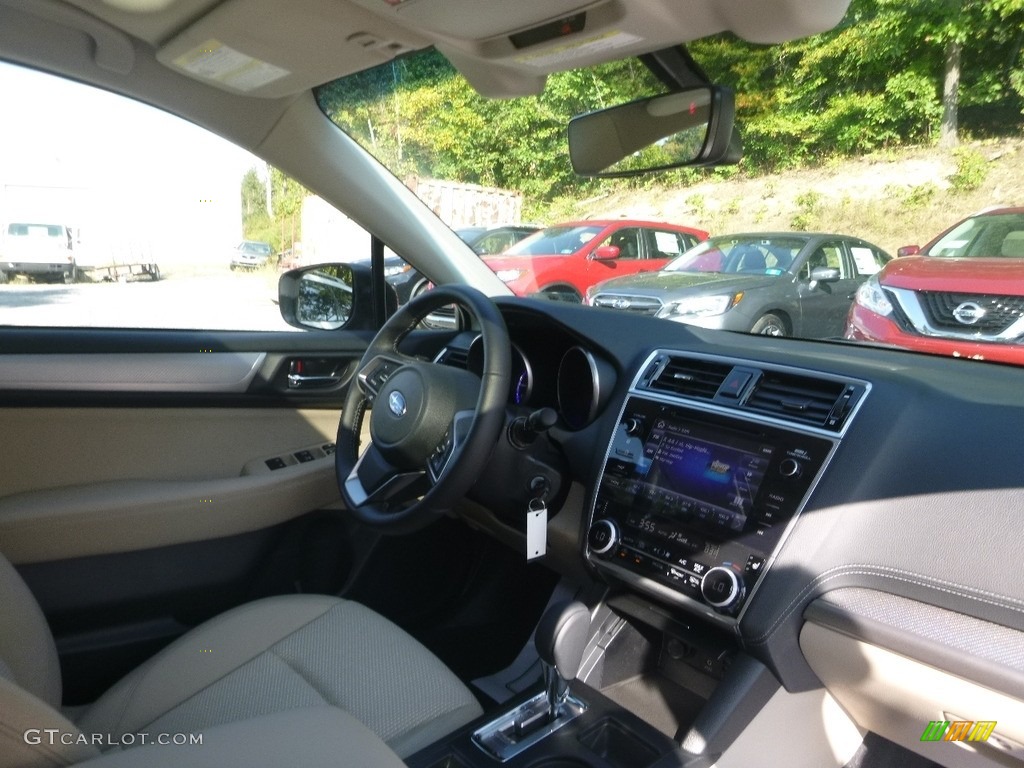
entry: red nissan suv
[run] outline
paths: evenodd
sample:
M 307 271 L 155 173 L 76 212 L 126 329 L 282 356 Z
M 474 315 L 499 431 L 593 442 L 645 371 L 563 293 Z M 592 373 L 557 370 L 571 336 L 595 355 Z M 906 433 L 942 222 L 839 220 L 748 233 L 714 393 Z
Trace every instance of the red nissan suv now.
M 912 246 L 899 249 L 901 258 L 894 259 L 861 286 L 848 316 L 845 332 L 846 339 L 883 343 L 929 353 L 1024 365 L 1024 208 L 996 208 L 979 212 L 950 227 L 922 249 Z

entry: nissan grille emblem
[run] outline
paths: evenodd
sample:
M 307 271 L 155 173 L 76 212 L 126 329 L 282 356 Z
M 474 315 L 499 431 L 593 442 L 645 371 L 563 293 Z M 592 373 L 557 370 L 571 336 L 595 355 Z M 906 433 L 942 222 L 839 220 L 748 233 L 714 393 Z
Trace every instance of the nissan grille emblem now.
M 396 390 L 391 392 L 388 398 L 388 403 L 390 411 L 397 417 L 401 417 L 405 415 L 407 408 L 406 400 L 403 394 Z
M 616 309 L 623 310 L 628 309 L 631 305 L 630 299 L 622 297 L 618 297 L 611 300 L 611 306 Z
M 964 302 L 959 305 L 953 310 L 952 314 L 955 319 L 962 324 L 967 325 L 973 325 L 982 319 L 987 313 L 986 309 L 973 302 Z

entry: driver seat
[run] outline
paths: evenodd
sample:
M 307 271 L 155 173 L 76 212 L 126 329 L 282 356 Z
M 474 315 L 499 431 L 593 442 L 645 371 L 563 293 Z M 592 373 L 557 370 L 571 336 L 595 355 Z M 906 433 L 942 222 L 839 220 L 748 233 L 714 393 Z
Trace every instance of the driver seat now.
M 39 606 L 13 566 L 0 555 L 0 768 L 36 768 L 86 764 L 98 768 L 192 764 L 252 767 L 262 765 L 402 766 L 401 760 L 482 714 L 476 698 L 442 662 L 397 626 L 359 603 L 323 595 L 289 595 L 263 599 L 232 609 L 191 630 L 123 678 L 72 720 L 60 712 L 61 679 L 55 643 Z M 203 745 L 140 746 L 140 734 L 150 734 L 150 743 L 161 734 L 203 734 Z M 58 738 L 48 737 L 46 729 L 56 729 Z

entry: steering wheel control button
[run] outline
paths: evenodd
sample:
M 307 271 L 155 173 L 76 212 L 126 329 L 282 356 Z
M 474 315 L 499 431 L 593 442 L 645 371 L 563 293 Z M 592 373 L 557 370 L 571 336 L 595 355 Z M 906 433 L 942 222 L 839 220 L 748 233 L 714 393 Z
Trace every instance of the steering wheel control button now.
M 717 566 L 708 570 L 702 579 L 700 588 L 701 594 L 705 601 L 714 608 L 720 611 L 730 611 L 738 605 L 744 592 L 742 580 L 732 569 L 724 566 Z
M 364 381 L 368 389 L 375 394 L 381 390 L 393 373 L 397 370 L 399 366 L 396 362 L 385 359 L 378 359 L 366 373 Z
M 602 519 L 597 521 L 592 524 L 588 533 L 588 545 L 593 553 L 603 555 L 611 552 L 615 547 L 619 539 L 619 533 L 615 524 L 611 521 Z

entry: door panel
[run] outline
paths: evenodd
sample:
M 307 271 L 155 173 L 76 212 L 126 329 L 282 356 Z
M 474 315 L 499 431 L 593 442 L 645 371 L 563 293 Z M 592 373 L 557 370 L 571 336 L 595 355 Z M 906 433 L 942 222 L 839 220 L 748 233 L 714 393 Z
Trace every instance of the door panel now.
M 332 446 L 339 416 L 335 410 L 217 409 L 45 409 L 0 409 L 0 429 L 14 442 L 6 442 L 1 455 L 9 470 L 0 500 L 0 537 L 5 555 L 14 563 L 40 562 L 105 553 L 128 551 L 227 536 L 273 525 L 340 501 L 331 452 L 323 447 Z M 272 471 L 265 461 L 277 459 L 286 465 Z
M 0 338 L 0 551 L 17 565 L 42 606 L 59 645 L 68 705 L 88 702 L 126 671 L 200 621 L 254 598 L 286 591 L 341 591 L 353 566 L 373 541 L 353 527 L 341 508 L 332 454 L 341 405 L 354 368 L 366 348 L 366 333 L 203 333 L 7 328 Z M 292 359 L 335 360 L 341 379 L 327 388 L 291 389 L 287 382 Z

